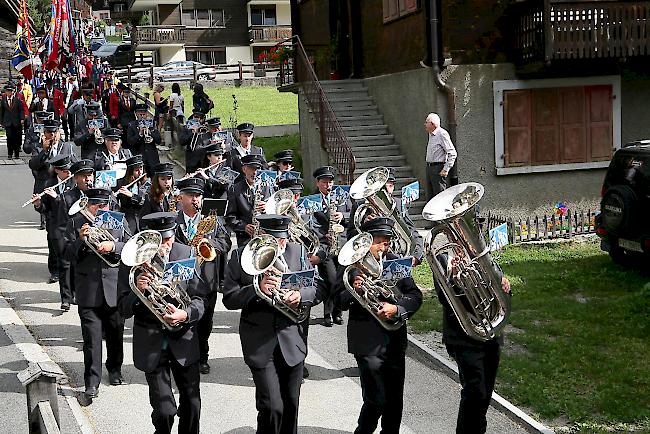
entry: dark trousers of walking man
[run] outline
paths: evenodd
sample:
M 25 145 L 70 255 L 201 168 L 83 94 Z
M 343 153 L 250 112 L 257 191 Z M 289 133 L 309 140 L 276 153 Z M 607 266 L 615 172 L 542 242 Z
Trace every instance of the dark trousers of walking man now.
M 427 168 L 426 172 L 427 176 L 428 190 L 431 195 L 429 198 L 430 199 L 447 188 L 448 186 L 448 178 L 440 175 L 445 163 L 427 163 Z
M 10 126 L 5 126 L 8 152 L 8 157 L 12 158 L 19 158 L 19 154 L 22 143 L 22 127 L 19 125 L 14 125 Z

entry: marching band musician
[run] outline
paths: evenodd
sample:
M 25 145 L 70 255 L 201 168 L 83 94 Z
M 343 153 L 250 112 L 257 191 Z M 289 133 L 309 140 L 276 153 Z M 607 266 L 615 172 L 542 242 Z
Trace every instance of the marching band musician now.
M 251 371 L 256 388 L 257 432 L 268 434 L 272 433 L 293 434 L 297 433 L 300 388 L 303 376 L 303 368 L 307 349 L 302 327 L 289 319 L 257 295 L 252 282 L 253 277 L 243 271 L 240 258 L 245 247 L 241 246 L 232 255 L 226 268 L 223 303 L 230 310 L 241 309 L 239 332 L 244 360 Z M 310 269 L 303 245 L 287 242 L 290 217 L 269 214 L 259 216 L 260 230 L 276 238 L 280 248 L 279 260 L 284 261 L 289 271 L 301 271 Z M 308 306 L 318 302 L 320 293 L 314 286 L 308 286 L 296 291 L 289 291 L 284 300 L 289 306 Z M 265 274 L 261 280 L 260 290 L 269 296 L 271 290 L 280 284 L 280 278 L 271 274 Z
M 50 275 L 48 283 L 55 283 L 59 281 L 62 265 L 62 253 L 60 249 L 61 241 L 56 238 L 61 234 L 56 230 L 57 204 L 57 199 L 66 191 L 74 186 L 74 180 L 71 178 L 66 182 L 53 189 L 52 187 L 70 177 L 70 171 L 71 163 L 69 155 L 61 154 L 48 161 L 56 176 L 47 180 L 44 188 L 44 195 L 39 199 L 33 200 L 34 208 L 46 218 L 46 224 L 48 248 L 48 268 Z M 60 288 L 61 302 L 62 310 L 67 311 L 72 300 L 70 294 L 65 292 Z M 32 197 L 36 197 L 35 193 Z
M 124 162 L 133 155 L 130 150 L 122 148 L 122 131 L 117 128 L 107 128 L 104 132 L 104 140 L 105 148 L 96 152 L 94 163 L 96 171 L 103 170 L 111 170 L 114 166 L 116 162 Z
M 199 170 L 197 175 L 205 180 L 205 196 L 211 198 L 219 199 L 226 198 L 228 189 L 231 185 L 217 180 L 216 176 L 221 169 L 228 166 L 227 161 L 223 158 L 224 154 L 223 147 L 219 144 L 211 144 L 205 148 L 205 152 L 207 160 L 208 167 L 217 164 L 217 166 L 204 170 Z
M 235 142 L 233 143 L 230 151 L 231 157 L 231 164 L 233 169 L 243 174 L 242 167 L 242 158 L 248 155 L 260 155 L 263 163 L 261 168 L 265 170 L 268 169 L 263 149 L 252 144 L 254 133 L 254 125 L 251 123 L 242 123 L 237 126 L 237 128 L 239 139 L 239 145 Z M 243 178 L 243 175 L 239 178 L 239 179 Z
M 414 267 L 422 263 L 424 255 L 423 240 L 411 218 L 410 217 L 407 209 L 406 213 L 402 213 L 402 202 L 398 198 L 394 200 L 397 210 L 410 230 L 410 235 L 413 242 L 413 246 L 411 256 L 413 256 L 413 261 L 412 266 Z M 388 178 L 384 187 L 390 197 L 394 197 L 393 195 L 394 191 L 396 178 L 395 179 L 394 169 L 388 168 L 389 173 Z M 349 220 L 347 228 L 347 239 L 350 239 L 358 233 L 354 223 L 353 218 Z M 363 201 L 353 201 L 351 214 L 349 215 L 354 216 L 358 207 Z M 365 219 L 377 217 L 373 214 L 365 216 Z
M 180 243 L 191 246 L 197 234 L 200 239 L 206 238 L 217 256 L 211 261 L 203 261 L 200 268 L 200 275 L 199 290 L 204 296 L 205 309 L 202 317 L 197 324 L 196 329 L 198 335 L 200 352 L 199 367 L 201 374 L 207 374 L 211 371 L 208 363 L 209 347 L 208 341 L 213 325 L 213 316 L 222 275 L 219 269 L 219 265 L 222 257 L 228 254 L 232 245 L 229 234 L 217 223 L 215 227 L 207 233 L 203 234 L 199 233 L 199 223 L 202 217 L 200 212 L 205 184 L 205 180 L 198 178 L 187 178 L 178 182 L 177 187 L 180 192 L 179 201 L 181 205 L 181 209 L 178 213 L 175 239 Z
M 211 134 L 219 133 L 224 131 L 222 127 L 221 119 L 218 117 L 207 119 L 206 124 Z M 230 148 L 234 142 L 234 139 L 230 131 L 226 131 L 223 143 L 224 149 L 225 150 Z
M 126 148 L 130 149 L 133 154 L 140 154 L 143 159 L 145 170 L 149 175 L 152 171 L 153 167 L 160 163 L 158 152 L 156 146 L 161 144 L 161 135 L 157 128 L 150 127 L 145 125 L 146 121 L 153 122 L 148 110 L 147 104 L 136 104 L 135 109 L 135 113 L 136 119 L 128 124 Z
M 53 119 L 53 113 L 42 111 L 36 111 L 32 113 L 33 121 L 26 131 L 23 146 L 23 151 L 27 154 L 34 154 L 35 150 L 37 153 L 42 147 L 42 133 L 34 131 L 34 124 L 42 125 L 46 119 Z
M 107 350 L 106 368 L 109 374 L 109 384 L 118 385 L 123 383 L 121 369 L 123 361 L 123 340 L 124 322 L 117 308 L 118 284 L 118 268 L 109 266 L 93 251 L 87 246 L 86 242 L 92 222 L 89 223 L 86 216 L 80 211 L 72 217 L 67 226 L 65 234 L 66 256 L 71 263 L 74 271 L 74 282 L 83 339 L 85 396 L 90 399 L 97 397 L 101 380 L 102 348 L 102 331 L 104 331 Z M 98 210 L 108 210 L 111 193 L 109 189 L 92 188 L 85 191 L 88 202 L 85 210 L 94 218 Z M 98 254 L 110 256 L 112 260 L 118 259 L 125 241 L 125 236 L 127 232 L 126 223 L 123 231 L 109 230 L 116 241 L 103 241 L 96 246 Z
M 153 174 L 151 182 L 151 186 L 140 211 L 140 215 L 143 216 L 153 213 L 170 211 L 170 207 L 175 200 L 172 194 L 173 180 L 173 163 L 160 163 L 153 168 Z
M 438 298 L 443 308 L 443 335 L 442 339 L 448 353 L 457 363 L 459 374 L 459 379 L 462 387 L 457 420 L 456 434 L 482 434 L 486 432 L 487 424 L 486 414 L 490 404 L 495 383 L 503 340 L 502 334 L 484 342 L 472 339 L 465 333 L 441 289 L 439 282 L 434 277 L 434 282 Z M 450 270 L 448 284 L 453 288 L 456 264 L 454 258 L 450 258 L 442 252 L 437 258 L 443 264 L 447 264 L 447 269 Z M 510 283 L 497 266 L 496 273 L 501 276 L 502 290 L 507 294 L 511 294 Z
M 358 365 L 362 392 L 363 404 L 354 434 L 370 434 L 374 432 L 381 417 L 381 432 L 398 434 L 402 416 L 405 369 L 405 353 L 407 345 L 407 328 L 405 323 L 398 330 L 388 331 L 363 307 L 359 304 L 349 291 L 345 290 L 341 294 L 342 306 L 350 311 L 347 333 L 348 337 L 348 351 L 354 355 Z M 403 295 L 397 304 L 383 303 L 380 314 L 383 319 L 389 320 L 396 317 L 409 318 L 419 309 L 422 303 L 422 294 L 412 278 L 408 277 L 397 280 L 396 285 Z M 370 251 L 376 260 L 389 259 L 396 259 L 395 255 L 389 252 L 390 241 L 394 221 L 383 216 L 363 222 L 361 230 L 372 235 L 373 239 Z M 363 273 L 351 274 L 352 285 L 358 292 L 365 279 Z
M 74 136 L 75 138 L 79 137 L 79 131 L 84 131 L 84 125 L 87 125 L 87 120 L 86 113 L 87 105 L 91 104 L 95 106 L 92 96 L 93 90 L 85 88 L 81 90 L 81 97 L 69 105 L 68 110 L 68 115 L 71 115 L 74 119 Z M 100 105 L 98 111 L 98 117 L 103 117 Z
M 68 155 L 73 162 L 77 160 L 71 143 L 62 141 L 59 121 L 51 119 L 43 121 L 44 128 L 42 148 L 36 148 L 37 152 L 33 154 L 29 162 L 29 167 L 35 175 L 34 194 L 44 190 L 46 182 L 54 176 L 50 169 L 49 161 L 59 155 Z
M 120 278 L 124 284 L 120 285 L 119 305 L 120 311 L 126 319 L 134 315 L 133 338 L 133 358 L 135 367 L 144 372 L 149 388 L 149 396 L 152 409 L 151 419 L 157 434 L 171 433 L 175 415 L 179 416 L 179 433 L 198 434 L 201 402 L 200 398 L 199 349 L 198 339 L 195 326 L 204 313 L 204 295 L 198 290 L 199 274 L 196 269 L 192 280 L 177 283 L 190 296 L 191 301 L 185 310 L 178 309 L 170 304 L 168 314 L 164 316 L 164 321 L 171 325 L 183 325 L 179 331 L 170 331 L 162 327 L 158 319 L 140 300 L 123 279 L 128 279 L 128 270 L 122 267 Z M 159 231 L 162 236 L 162 241 L 158 253 L 165 263 L 190 258 L 191 248 L 175 241 L 175 232 L 177 215 L 173 213 L 159 212 L 143 216 L 141 223 L 146 229 Z M 136 276 L 136 287 L 143 292 L 148 288 L 154 276 L 145 272 Z M 172 374 L 180 397 L 178 407 L 174 396 L 171 381 Z
M 54 115 L 55 110 L 51 100 L 48 98 L 46 88 L 42 86 L 36 89 L 36 97 L 33 99 L 29 109 L 30 112 L 41 111 L 46 111 L 51 113 Z
M 330 200 L 334 185 L 334 169 L 330 166 L 324 166 L 315 170 L 313 174 L 323 204 L 322 211 L 314 212 L 314 223 L 313 228 L 319 237 L 322 244 L 329 247 L 333 244 L 329 232 L 330 226 L 335 223 L 345 227 L 349 216 L 351 207 L 347 201 L 341 204 L 335 204 L 331 211 L 327 205 Z M 324 302 L 324 317 L 323 324 L 327 327 L 331 327 L 334 322 L 340 326 L 343 322 L 339 296 L 336 290 L 336 271 L 338 262 L 335 254 L 330 254 L 318 264 L 319 275 L 323 278 L 322 283 L 329 295 Z M 330 223 L 330 216 L 335 220 Z
M 272 170 L 278 171 L 280 173 L 287 172 L 293 170 L 293 150 L 285 150 L 277 152 L 274 156 L 274 167 L 270 167 L 271 171 Z
M 204 124 L 206 115 L 198 111 L 194 111 L 192 117 L 179 133 L 179 140 L 181 147 L 185 148 L 186 170 L 187 173 L 195 172 L 199 167 L 205 154 L 203 146 L 210 141 L 211 134 L 207 133 L 207 127 Z M 206 132 L 202 132 L 204 129 Z
M 117 197 L 120 211 L 124 213 L 129 226 L 135 233 L 140 231 L 139 226 L 140 211 L 144 203 L 147 194 L 146 187 L 146 176 L 137 181 L 144 173 L 144 163 L 141 155 L 134 155 L 126 160 L 127 171 L 124 177 L 118 181 L 117 188 L 118 186 Z M 125 186 L 136 181 L 134 185 L 129 188 Z
M 136 100 L 131 94 L 131 89 L 127 86 L 123 86 L 122 89 L 118 104 L 118 112 L 117 127 L 125 132 L 129 124 L 129 123 L 135 120 L 135 112 Z
M 232 187 L 228 192 L 228 203 L 225 218 L 227 226 L 236 233 L 238 247 L 243 247 L 251 238 L 256 230 L 253 224 L 253 214 L 257 215 L 264 212 L 265 200 L 268 196 L 267 192 L 257 192 L 258 199 L 255 210 L 253 207 L 256 200 L 256 193 L 254 188 L 257 171 L 263 166 L 263 157 L 259 154 L 250 154 L 241 158 L 242 171 L 244 178 L 235 182 Z
M 107 128 L 108 124 L 105 117 L 102 114 L 100 105 L 93 101 L 86 103 L 83 110 L 84 122 L 75 127 L 75 136 L 74 143 L 81 148 L 81 157 L 87 159 L 93 159 L 98 150 L 101 149 L 101 145 L 97 143 L 95 135 L 97 127 L 90 127 L 89 124 L 93 121 L 98 119 L 103 121 L 104 127 L 102 128 Z

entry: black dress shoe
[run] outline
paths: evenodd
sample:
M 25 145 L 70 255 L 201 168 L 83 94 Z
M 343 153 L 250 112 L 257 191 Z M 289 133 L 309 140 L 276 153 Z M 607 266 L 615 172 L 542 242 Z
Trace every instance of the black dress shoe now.
M 62 302 L 64 303 L 61 303 L 61 307 L 60 307 L 62 311 L 66 312 L 70 310 L 70 304 L 66 302 Z
M 332 327 L 333 323 L 332 324 L 332 319 L 330 315 L 325 315 L 323 321 L 323 325 L 326 327 Z
M 91 386 L 87 387 L 84 394 L 90 399 L 95 398 L 97 397 L 99 393 L 98 391 L 98 387 L 94 386 Z
M 58 276 L 52 275 L 51 275 L 48 280 L 48 282 L 49 284 L 58 282 L 59 280 Z
M 200 372 L 202 374 L 209 374 L 211 369 L 209 364 L 206 362 L 201 362 L 199 366 Z
M 304 365 L 303 372 L 303 379 L 305 379 L 309 377 L 309 372 L 307 367 L 305 366 Z
M 38 229 L 41 230 L 45 230 L 46 228 L 44 224 L 41 224 Z
M 343 320 L 341 315 L 335 315 L 333 318 L 333 322 L 338 325 L 342 325 L 343 324 Z
M 122 375 L 120 371 L 111 371 L 113 372 L 109 372 L 109 381 L 110 385 L 119 385 L 123 384 L 123 379 Z

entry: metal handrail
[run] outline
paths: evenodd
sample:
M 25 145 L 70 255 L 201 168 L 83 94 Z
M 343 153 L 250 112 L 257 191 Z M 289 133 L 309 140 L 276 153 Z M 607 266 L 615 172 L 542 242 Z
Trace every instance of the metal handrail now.
M 352 184 L 356 165 L 356 161 L 346 136 L 326 95 L 319 81 L 298 35 L 294 36 L 278 43 L 276 47 L 291 43 L 293 48 L 291 57 L 286 62 L 281 64 L 281 85 L 299 84 L 302 88 L 307 102 L 319 126 L 321 141 L 321 145 L 329 153 L 330 164 L 336 168 L 341 183 Z

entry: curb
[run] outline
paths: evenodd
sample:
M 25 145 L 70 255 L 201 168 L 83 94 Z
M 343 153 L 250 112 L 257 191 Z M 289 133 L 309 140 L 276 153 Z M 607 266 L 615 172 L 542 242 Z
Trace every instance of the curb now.
M 15 311 L 0 293 L 0 323 L 4 331 L 20 353 L 28 363 L 33 362 L 48 362 L 60 367 L 57 363 L 52 360 L 49 356 L 37 342 Z M 69 385 L 69 379 L 66 374 L 61 380 L 64 384 L 57 384 L 59 393 L 65 399 L 80 430 L 84 434 L 94 434 L 96 433 L 90 421 L 82 409 L 76 398 L 76 393 Z
M 407 354 L 411 357 L 421 362 L 430 367 L 439 371 L 458 382 L 458 371 L 455 364 L 437 354 L 420 341 L 408 333 L 408 341 Z M 491 406 L 502 413 L 515 422 L 521 425 L 528 431 L 532 433 L 551 434 L 555 433 L 552 429 L 537 421 L 523 411 L 495 392 L 492 393 Z

